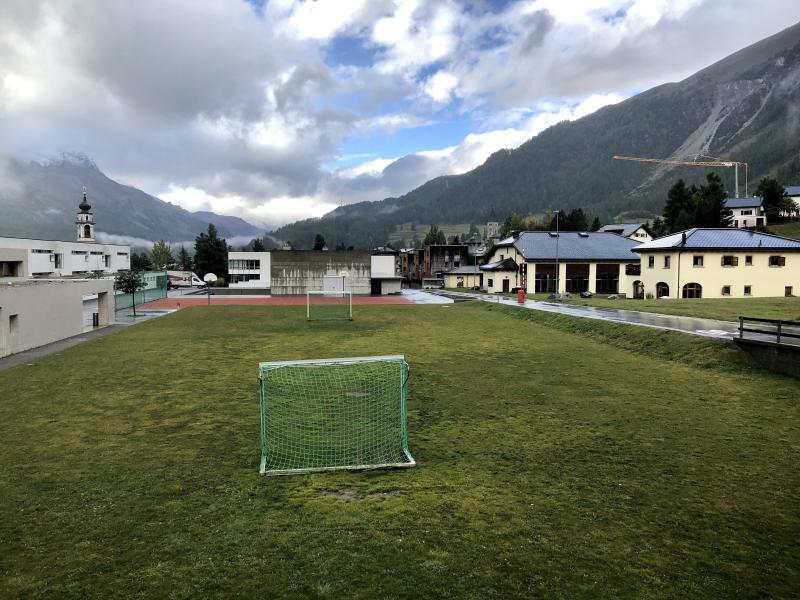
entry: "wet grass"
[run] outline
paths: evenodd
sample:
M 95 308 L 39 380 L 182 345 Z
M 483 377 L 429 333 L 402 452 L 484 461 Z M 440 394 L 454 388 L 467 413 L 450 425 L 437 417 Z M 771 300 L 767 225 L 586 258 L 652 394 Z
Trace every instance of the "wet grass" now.
M 477 303 L 445 306 L 357 306 L 354 322 L 305 322 L 304 307 L 195 307 L 145 323 L 0 374 L 0 594 L 4 597 L 185 597 L 230 596 L 287 597 L 651 597 L 792 596 L 800 574 L 800 434 L 797 381 L 760 371 L 721 342 Z M 404 353 L 411 366 L 410 445 L 419 467 L 398 471 L 259 478 L 257 367 L 258 361 Z

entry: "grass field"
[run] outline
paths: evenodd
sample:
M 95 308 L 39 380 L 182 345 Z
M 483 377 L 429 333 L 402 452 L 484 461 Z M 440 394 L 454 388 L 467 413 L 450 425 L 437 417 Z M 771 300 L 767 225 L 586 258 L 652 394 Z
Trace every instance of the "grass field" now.
M 778 235 L 795 239 L 800 239 L 800 221 L 792 221 L 794 222 L 780 223 L 768 226 L 769 232 Z
M 366 306 L 356 309 L 354 322 L 306 322 L 303 306 L 192 307 L 0 374 L 0 597 L 51 597 L 429 597 L 788 597 L 796 594 L 800 572 L 800 383 L 753 368 L 738 351 L 713 340 L 477 303 L 444 306 Z M 409 407 L 410 448 L 420 466 L 396 471 L 259 478 L 258 361 L 404 353 L 412 368 Z
M 605 307 L 673 315 L 692 316 L 731 321 L 738 321 L 739 316 L 800 321 L 800 297 L 750 298 L 692 299 L 665 299 L 641 300 L 627 299 L 609 300 L 606 296 L 586 299 L 575 296 L 563 301 L 570 304 Z M 546 300 L 546 295 L 537 295 L 535 299 Z

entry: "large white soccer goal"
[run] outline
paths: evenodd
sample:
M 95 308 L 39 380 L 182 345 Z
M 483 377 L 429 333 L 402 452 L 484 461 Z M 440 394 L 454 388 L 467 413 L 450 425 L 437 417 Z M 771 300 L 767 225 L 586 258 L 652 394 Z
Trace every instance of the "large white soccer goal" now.
M 261 429 L 261 450 L 260 473 L 268 475 L 292 474 L 319 471 L 410 467 L 416 464 L 409 451 L 406 407 L 408 390 L 409 368 L 403 356 L 380 356 L 332 359 L 267 362 L 259 364 Z
M 307 291 L 307 320 L 352 320 L 353 316 L 352 309 L 352 292 L 348 291 Z

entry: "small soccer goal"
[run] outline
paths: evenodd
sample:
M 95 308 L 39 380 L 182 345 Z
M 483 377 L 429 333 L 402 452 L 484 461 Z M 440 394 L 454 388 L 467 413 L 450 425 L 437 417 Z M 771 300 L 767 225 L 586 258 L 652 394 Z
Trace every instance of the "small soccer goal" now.
M 270 475 L 305 473 L 319 471 L 414 467 L 415 462 L 409 450 L 406 407 L 408 388 L 409 368 L 403 356 L 379 356 L 334 359 L 267 362 L 259 364 L 261 432 L 261 450 L 260 473 Z
M 348 291 L 307 291 L 307 318 L 309 321 L 314 320 L 352 320 L 352 292 Z

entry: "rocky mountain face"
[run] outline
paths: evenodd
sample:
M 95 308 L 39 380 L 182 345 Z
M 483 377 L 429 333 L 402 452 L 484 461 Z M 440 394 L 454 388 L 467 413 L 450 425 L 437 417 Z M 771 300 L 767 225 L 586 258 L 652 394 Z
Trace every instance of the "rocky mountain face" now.
M 223 216 L 210 212 L 193 213 L 149 195 L 133 187 L 120 184 L 104 175 L 90 159 L 80 154 L 74 154 L 43 164 L 32 162 L 26 163 L 10 158 L 0 159 L 0 236 L 26 237 L 71 240 L 74 236 L 74 221 L 83 185 L 88 188 L 88 199 L 95 217 L 99 234 L 154 241 L 160 239 L 172 242 L 190 241 L 207 228 L 209 223 L 214 223 L 223 237 L 256 237 L 264 234 L 262 230 L 236 217 Z M 136 242 L 113 238 L 111 241 Z
M 364 246 L 383 242 L 396 225 L 409 222 L 430 223 L 483 223 L 493 211 L 501 219 L 511 211 L 524 215 L 552 209 L 568 210 L 579 207 L 609 223 L 616 218 L 648 218 L 660 213 L 669 186 L 680 176 L 690 182 L 700 181 L 708 170 L 695 167 L 667 167 L 613 160 L 614 155 L 684 159 L 705 155 L 749 163 L 748 175 L 751 194 L 757 179 L 770 173 L 786 184 L 800 184 L 800 23 L 725 58 L 681 82 L 664 84 L 573 122 L 565 122 L 549 128 L 516 149 L 496 152 L 482 165 L 463 175 L 436 178 L 399 198 L 343 206 L 320 218 L 297 222 L 274 231 L 274 237 L 291 240 L 297 247 L 308 247 L 318 232 L 331 244 L 343 243 Z M 734 195 L 732 169 L 719 170 L 730 194 Z M 745 174 L 740 174 L 743 195 Z

